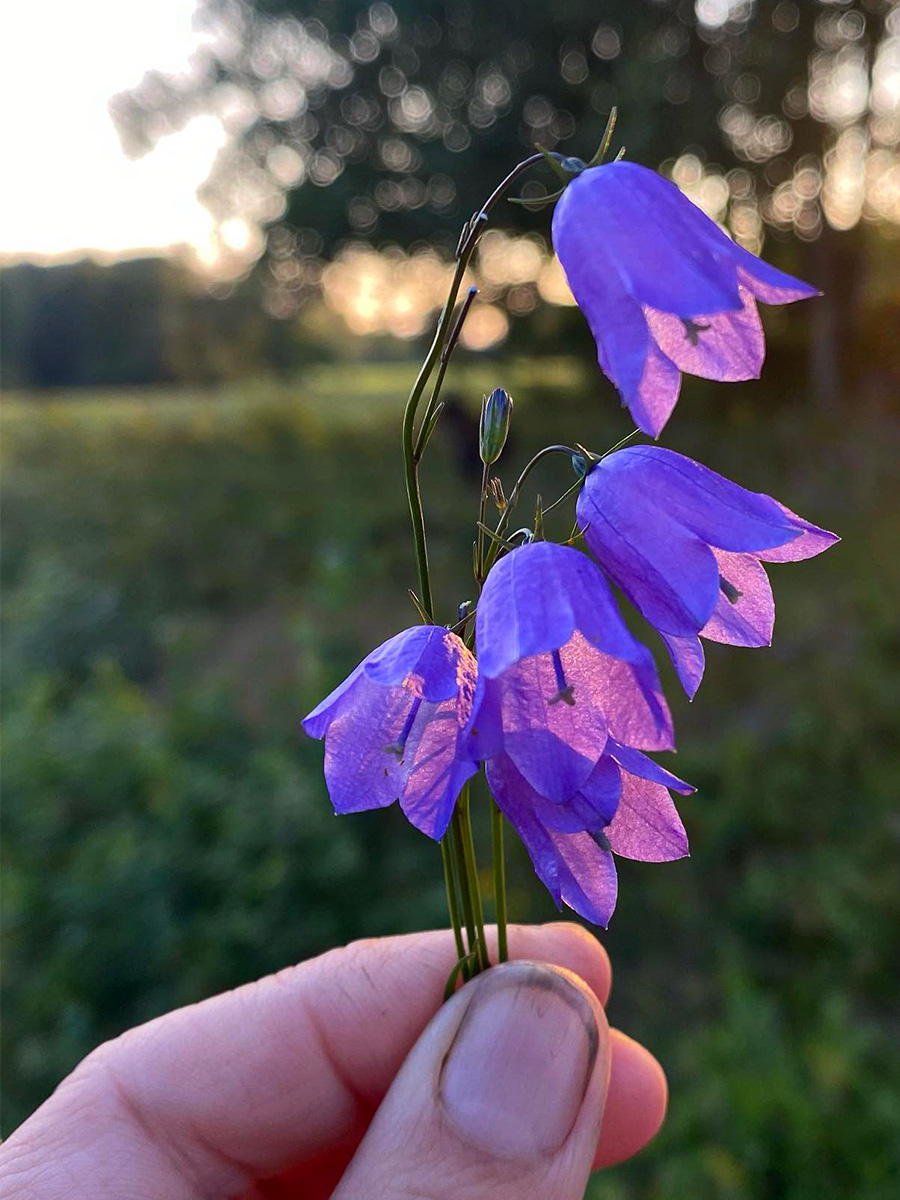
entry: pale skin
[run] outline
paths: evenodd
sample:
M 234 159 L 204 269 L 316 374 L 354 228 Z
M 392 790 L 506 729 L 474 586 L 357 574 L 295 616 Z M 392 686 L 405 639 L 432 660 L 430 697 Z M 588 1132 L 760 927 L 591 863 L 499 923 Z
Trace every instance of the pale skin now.
M 89 1196 L 94 1200 L 206 1200 L 275 1197 L 400 1200 L 405 1197 L 581 1200 L 589 1173 L 631 1157 L 655 1135 L 666 1108 L 665 1075 L 648 1051 L 606 1023 L 604 1008 L 612 984 L 609 961 L 598 941 L 579 926 L 562 923 L 510 928 L 510 957 L 522 961 L 491 970 L 441 1005 L 444 983 L 456 957 L 451 934 L 442 932 L 361 941 L 138 1027 L 92 1052 L 0 1149 L 0 1193 L 26 1200 Z

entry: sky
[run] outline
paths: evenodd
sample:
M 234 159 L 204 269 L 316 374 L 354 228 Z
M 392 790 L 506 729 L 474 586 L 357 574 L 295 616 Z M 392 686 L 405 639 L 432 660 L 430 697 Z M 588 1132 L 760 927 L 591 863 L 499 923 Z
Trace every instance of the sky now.
M 220 124 L 213 117 L 197 117 L 182 131 L 163 139 L 153 153 L 135 161 L 125 157 L 107 108 L 111 95 L 137 83 L 148 68 L 175 70 L 184 66 L 199 42 L 190 25 L 196 0 L 9 0 L 0 19 L 0 114 L 4 185 L 0 194 L 0 255 L 44 260 L 98 250 L 104 257 L 187 244 L 204 260 L 214 252 L 213 221 L 195 196 L 226 136 Z

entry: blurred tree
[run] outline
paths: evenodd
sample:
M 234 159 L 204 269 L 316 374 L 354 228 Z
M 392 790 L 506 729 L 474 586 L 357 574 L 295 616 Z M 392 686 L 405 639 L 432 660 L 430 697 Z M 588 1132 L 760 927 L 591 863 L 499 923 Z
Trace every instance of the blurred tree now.
M 233 137 L 206 185 L 206 203 L 223 222 L 236 218 L 262 227 L 285 221 L 301 257 L 313 255 L 349 234 L 408 242 L 438 235 L 450 247 L 461 218 L 478 207 L 502 170 L 536 143 L 586 155 L 593 151 L 613 103 L 622 111 L 620 133 L 631 157 L 654 165 L 692 147 L 734 170 L 727 192 L 738 235 L 753 242 L 761 218 L 812 239 L 821 229 L 822 157 L 886 148 L 888 167 L 900 136 L 896 97 L 891 89 L 900 19 L 892 0 L 639 0 L 556 0 L 497 0 L 482 6 L 463 0 L 313 0 L 201 0 L 196 20 L 209 36 L 188 77 L 149 72 L 135 89 L 114 98 L 111 108 L 127 152 L 138 155 L 199 112 L 216 113 Z M 855 224 L 864 203 L 844 190 L 825 199 L 839 229 Z M 538 197 L 545 189 L 537 178 L 524 185 L 526 194 Z M 793 187 L 798 167 L 813 173 Z M 506 210 L 510 223 L 528 219 Z

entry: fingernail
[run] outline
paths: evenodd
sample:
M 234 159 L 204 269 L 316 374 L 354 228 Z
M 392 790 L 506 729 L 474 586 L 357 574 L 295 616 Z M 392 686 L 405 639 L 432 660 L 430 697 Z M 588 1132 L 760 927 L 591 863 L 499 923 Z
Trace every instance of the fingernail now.
M 463 1138 L 487 1150 L 506 1156 L 531 1157 L 557 1150 L 565 1142 L 579 1112 L 597 1055 L 599 1036 L 594 1010 L 585 996 L 560 972 L 532 964 L 511 964 L 493 969 L 478 984 L 444 1064 L 439 1088 L 445 1113 Z

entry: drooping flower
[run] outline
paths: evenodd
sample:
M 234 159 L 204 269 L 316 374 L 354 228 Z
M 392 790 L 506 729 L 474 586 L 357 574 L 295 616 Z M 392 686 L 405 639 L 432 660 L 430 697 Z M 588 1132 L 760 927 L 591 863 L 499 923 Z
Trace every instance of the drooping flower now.
M 639 428 L 656 438 L 677 402 L 681 371 L 716 380 L 736 381 L 759 376 L 766 347 L 755 300 L 780 305 L 816 295 L 816 289 L 776 269 L 736 244 L 670 181 L 640 165 L 623 161 L 587 169 L 569 183 L 555 208 L 552 225 L 553 243 L 575 298 L 586 317 L 597 344 L 599 365 L 617 388 Z
M 529 785 L 551 802 L 565 801 L 586 785 L 610 737 L 646 749 L 667 749 L 673 746 L 673 726 L 651 654 L 625 627 L 605 579 L 594 563 L 575 549 L 546 542 L 533 542 L 514 549 L 494 565 L 487 578 L 477 606 L 476 629 L 480 685 L 484 694 L 477 713 L 475 736 L 482 759 L 505 754 Z
M 587 476 L 577 503 L 577 517 L 588 545 L 608 576 L 662 635 L 686 692 L 693 697 L 702 677 L 705 661 L 699 637 L 732 645 L 758 647 L 771 644 L 775 601 L 762 562 L 797 561 L 815 556 L 838 540 L 836 535 L 812 525 L 769 496 L 747 490 L 693 460 L 660 446 L 642 445 L 626 448 L 602 458 Z
M 477 663 L 460 638 L 443 627 L 423 625 L 401 632 L 370 653 L 354 671 L 301 722 L 308 736 L 325 739 L 325 777 L 335 812 L 346 813 L 385 807 L 397 799 L 411 823 L 432 838 L 440 839 L 446 830 L 460 789 L 478 768 L 469 751 L 469 727 L 476 702 Z
M 504 753 L 486 763 L 487 780 L 497 804 L 524 841 L 537 874 L 560 906 L 564 902 L 587 920 L 606 927 L 616 905 L 617 876 L 613 855 L 649 862 L 671 861 L 689 854 L 686 833 L 671 798 L 669 788 L 686 796 L 696 790 L 639 752 L 609 739 L 603 754 L 584 787 L 567 802 L 554 804 L 534 790 Z

